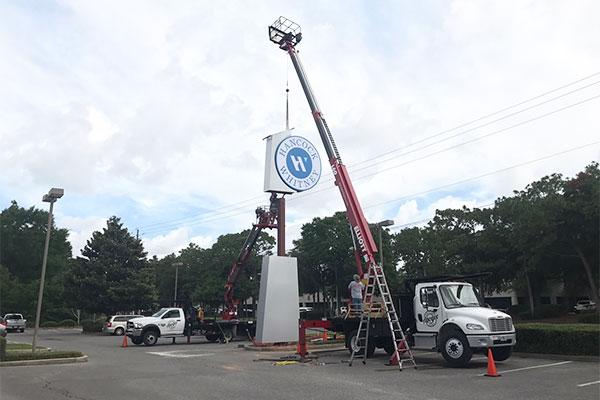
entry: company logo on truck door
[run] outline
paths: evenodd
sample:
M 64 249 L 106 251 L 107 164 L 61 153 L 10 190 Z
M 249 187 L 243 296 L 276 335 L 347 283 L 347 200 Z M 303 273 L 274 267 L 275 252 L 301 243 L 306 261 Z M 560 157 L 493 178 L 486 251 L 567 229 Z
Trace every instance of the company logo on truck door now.
M 291 188 L 299 192 L 310 189 L 317 184 L 321 174 L 321 162 L 320 157 L 315 147 L 305 138 L 298 136 L 288 136 L 278 146 L 275 153 L 275 163 L 278 174 L 284 183 Z

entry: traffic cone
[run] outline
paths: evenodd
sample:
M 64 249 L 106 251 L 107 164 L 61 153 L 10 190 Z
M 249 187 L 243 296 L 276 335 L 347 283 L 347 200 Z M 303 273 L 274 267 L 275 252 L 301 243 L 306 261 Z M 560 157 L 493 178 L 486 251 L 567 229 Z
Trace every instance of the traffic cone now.
M 328 337 L 327 332 L 327 330 L 324 330 L 322 336 L 322 338 L 323 342 L 327 342 Z
M 123 335 L 123 339 L 121 347 L 124 348 L 128 347 L 128 339 L 127 335 Z
M 398 360 L 398 356 L 402 354 L 402 353 L 406 351 L 406 349 L 404 341 L 399 341 L 397 345 L 397 347 L 398 351 L 393 353 L 389 360 L 389 365 L 392 366 L 398 365 L 399 361 Z
M 488 348 L 488 355 L 487 372 L 484 376 L 493 377 L 498 377 L 502 375 L 498 374 L 496 369 L 495 362 L 493 358 L 493 354 L 491 348 Z

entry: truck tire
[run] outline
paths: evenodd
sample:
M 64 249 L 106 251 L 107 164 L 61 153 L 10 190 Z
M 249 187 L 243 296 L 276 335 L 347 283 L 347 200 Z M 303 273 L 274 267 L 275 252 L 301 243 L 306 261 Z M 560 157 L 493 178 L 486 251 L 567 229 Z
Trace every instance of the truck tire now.
M 114 335 L 118 336 L 122 336 L 124 333 L 124 329 L 120 327 L 119 327 L 114 330 Z
M 463 367 L 467 365 L 473 354 L 472 350 L 470 347 L 467 339 L 463 332 L 456 330 L 445 333 L 440 343 L 441 351 L 444 358 L 451 367 Z
M 394 354 L 394 350 L 395 351 L 393 342 L 391 338 L 386 338 L 383 343 L 383 346 L 382 346 L 386 353 L 390 356 Z
M 143 341 L 144 345 L 148 346 L 152 346 L 156 344 L 159 336 L 158 332 L 154 329 L 148 329 L 143 335 Z
M 495 361 L 504 361 L 508 359 L 512 354 L 512 346 L 508 346 L 504 347 L 500 347 L 492 348 L 492 352 L 494 360 Z
M 212 343 L 214 343 L 218 341 L 220 336 L 219 334 L 213 333 L 207 333 L 205 336 L 208 341 Z
M 141 337 L 130 337 L 131 341 L 136 345 L 141 345 L 143 341 L 143 338 Z
M 24 333 L 25 329 L 26 328 L 21 328 L 20 331 L 22 333 Z
M 347 343 L 347 347 L 351 355 L 356 347 L 356 341 L 358 333 L 358 330 L 353 330 L 348 336 Z M 368 342 L 367 353 L 368 358 L 372 357 L 374 353 L 376 348 L 375 344 L 375 340 L 371 338 Z M 355 355 L 363 355 L 364 349 L 359 349 Z
M 223 329 L 223 333 L 219 336 L 219 341 L 222 343 L 227 343 L 233 340 L 233 330 L 229 329 Z

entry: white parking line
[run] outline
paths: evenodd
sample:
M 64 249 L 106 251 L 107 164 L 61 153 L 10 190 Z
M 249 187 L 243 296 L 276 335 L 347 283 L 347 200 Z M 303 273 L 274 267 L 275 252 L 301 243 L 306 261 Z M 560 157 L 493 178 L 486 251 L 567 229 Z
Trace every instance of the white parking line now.
M 541 368 L 550 367 L 568 364 L 568 363 L 572 363 L 572 361 L 565 361 L 561 362 L 548 364 L 545 364 L 533 366 L 514 369 L 510 370 L 502 371 L 498 371 L 499 374 L 502 374 L 512 372 L 521 371 L 525 370 Z M 477 376 L 483 376 L 486 374 L 480 374 Z
M 180 351 L 168 351 L 166 352 L 147 352 L 147 354 L 157 355 L 159 356 L 173 358 L 188 358 L 199 357 L 210 356 L 214 355 L 214 353 L 192 354 L 176 354 L 182 352 Z
M 600 380 L 597 381 L 589 382 L 581 384 L 576 385 L 579 387 L 583 387 L 596 384 L 600 384 Z

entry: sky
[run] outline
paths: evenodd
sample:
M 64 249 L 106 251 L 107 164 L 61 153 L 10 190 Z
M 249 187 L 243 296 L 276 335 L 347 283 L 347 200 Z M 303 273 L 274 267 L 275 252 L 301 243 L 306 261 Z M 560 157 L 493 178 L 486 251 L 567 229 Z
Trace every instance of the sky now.
M 306 101 L 288 56 L 268 40 L 267 28 L 280 14 L 301 25 L 303 38 L 297 49 L 369 222 L 394 219 L 393 231 L 427 222 L 437 209 L 487 206 L 551 172 L 573 176 L 600 155 L 600 1 L 338 1 L 316 2 L 280 1 L 0 1 L 0 150 L 0 208 L 5 209 L 13 199 L 22 207 L 48 208 L 41 198 L 52 187 L 63 187 L 66 195 L 55 204 L 56 226 L 68 229 L 74 257 L 79 255 L 93 231 L 101 230 L 110 216 L 117 215 L 132 234 L 139 234 L 150 256 L 176 253 L 192 242 L 207 248 L 221 235 L 251 228 L 256 207 L 268 204 L 268 194 L 263 192 L 266 136 L 285 129 L 285 87 L 290 89 L 290 125 L 325 154 Z M 303 224 L 344 209 L 326 162 L 318 185 L 309 191 L 287 196 L 287 249 L 298 236 Z

